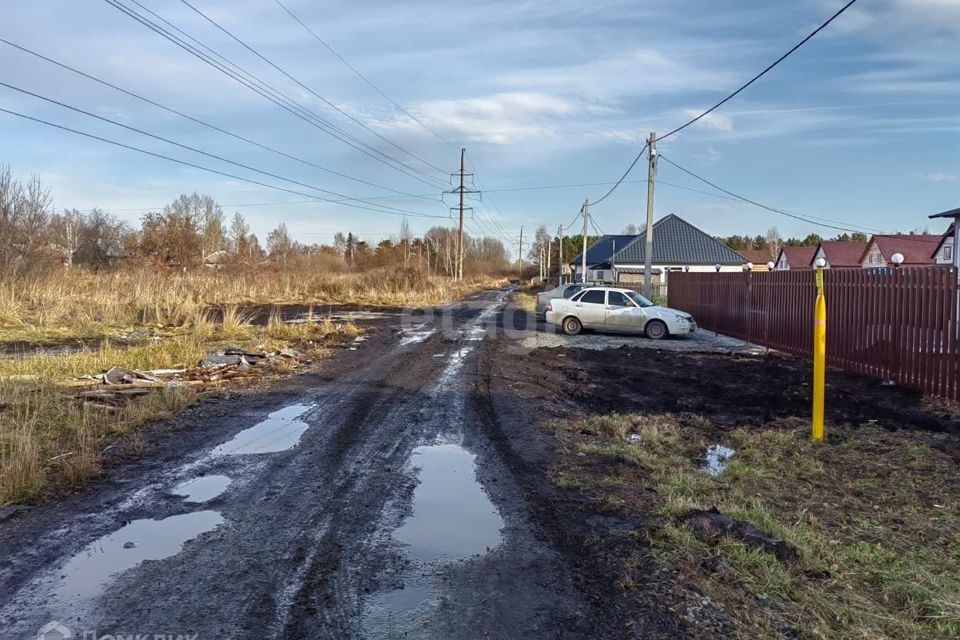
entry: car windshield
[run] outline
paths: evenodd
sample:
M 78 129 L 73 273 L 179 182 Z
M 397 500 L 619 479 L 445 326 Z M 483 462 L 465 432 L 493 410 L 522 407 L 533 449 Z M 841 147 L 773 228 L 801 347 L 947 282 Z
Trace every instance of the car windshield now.
M 650 301 L 640 294 L 634 291 L 630 291 L 625 294 L 632 300 L 640 307 L 648 307 L 655 306 L 653 302 Z

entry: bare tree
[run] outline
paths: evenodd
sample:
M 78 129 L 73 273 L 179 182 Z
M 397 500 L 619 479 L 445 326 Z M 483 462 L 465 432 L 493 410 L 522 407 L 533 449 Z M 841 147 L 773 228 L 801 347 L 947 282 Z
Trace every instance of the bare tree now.
M 285 223 L 281 223 L 267 235 L 267 249 L 271 258 L 279 264 L 284 264 L 289 256 L 293 247 L 293 244 Z

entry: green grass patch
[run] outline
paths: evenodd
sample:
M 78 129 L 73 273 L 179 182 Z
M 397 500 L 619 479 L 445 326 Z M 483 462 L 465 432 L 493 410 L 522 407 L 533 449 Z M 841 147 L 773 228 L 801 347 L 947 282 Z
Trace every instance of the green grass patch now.
M 683 579 L 728 609 L 742 637 L 776 637 L 789 627 L 805 638 L 960 638 L 960 512 L 956 496 L 960 495 L 956 463 L 936 445 L 951 436 L 914 432 L 889 433 L 879 429 L 833 428 L 837 444 L 813 443 L 807 427 L 714 429 L 705 417 L 686 414 L 626 415 L 612 414 L 570 422 L 564 436 L 575 441 L 562 466 L 569 485 L 587 493 L 601 510 L 654 517 L 648 534 L 653 555 Z M 693 509 L 712 509 L 752 525 L 796 548 L 798 560 L 782 562 L 771 554 L 728 537 L 713 545 L 696 538 L 683 519 Z M 713 477 L 702 470 L 706 447 L 719 442 L 736 450 L 724 473 Z M 619 465 L 621 482 L 610 470 L 609 464 Z

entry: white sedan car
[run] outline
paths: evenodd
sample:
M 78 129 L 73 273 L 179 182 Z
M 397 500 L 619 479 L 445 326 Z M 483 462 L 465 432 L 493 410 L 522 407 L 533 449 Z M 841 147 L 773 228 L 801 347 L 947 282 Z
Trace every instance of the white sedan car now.
M 548 323 L 560 326 L 566 334 L 577 335 L 583 328 L 622 333 L 643 333 L 649 338 L 657 340 L 673 335 L 692 334 L 698 327 L 690 314 L 665 307 L 655 305 L 637 292 L 627 289 L 604 287 L 591 287 L 568 299 L 551 299 L 546 312 L 546 319 Z

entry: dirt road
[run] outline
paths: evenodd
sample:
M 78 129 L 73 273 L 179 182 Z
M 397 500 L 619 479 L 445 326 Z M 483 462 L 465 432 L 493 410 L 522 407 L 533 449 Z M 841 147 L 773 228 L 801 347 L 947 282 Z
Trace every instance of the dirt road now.
M 544 528 L 546 506 L 517 473 L 505 449 L 512 427 L 496 410 L 510 399 L 490 400 L 480 366 L 508 292 L 496 290 L 406 330 L 387 327 L 335 358 L 323 371 L 292 378 L 273 390 L 205 402 L 150 434 L 144 459 L 118 468 L 84 492 L 0 524 L 0 627 L 12 638 L 29 638 L 55 620 L 77 636 L 183 634 L 206 638 L 593 638 L 652 637 L 661 626 L 653 612 L 620 611 L 589 585 L 598 582 L 580 550 Z

